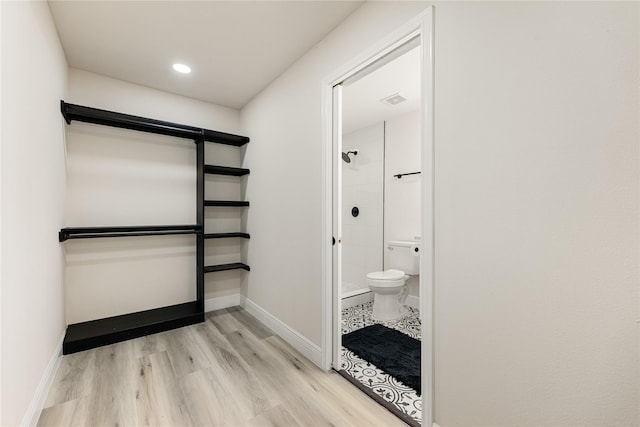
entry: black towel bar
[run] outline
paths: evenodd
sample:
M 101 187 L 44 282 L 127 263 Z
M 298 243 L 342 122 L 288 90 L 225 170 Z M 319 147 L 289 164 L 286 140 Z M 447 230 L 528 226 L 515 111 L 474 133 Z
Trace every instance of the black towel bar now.
M 405 173 L 393 175 L 395 177 L 399 179 L 403 177 L 401 176 L 411 175 L 420 174 L 421 172 L 419 171 L 417 172 Z

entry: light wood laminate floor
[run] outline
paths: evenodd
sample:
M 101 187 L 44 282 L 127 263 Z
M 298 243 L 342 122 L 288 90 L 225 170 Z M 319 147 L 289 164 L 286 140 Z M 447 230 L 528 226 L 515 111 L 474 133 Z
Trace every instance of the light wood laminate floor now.
M 39 426 L 330 426 L 407 426 L 335 372 L 322 371 L 239 307 L 208 313 L 203 323 L 82 352 L 64 356 L 38 422 Z

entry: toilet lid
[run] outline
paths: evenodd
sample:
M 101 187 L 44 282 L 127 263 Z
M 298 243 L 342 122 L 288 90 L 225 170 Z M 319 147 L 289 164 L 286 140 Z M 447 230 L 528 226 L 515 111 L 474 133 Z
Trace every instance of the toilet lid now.
M 404 272 L 399 270 L 389 269 L 390 270 L 374 272 L 367 274 L 367 278 L 375 280 L 397 280 L 402 278 L 406 275 Z

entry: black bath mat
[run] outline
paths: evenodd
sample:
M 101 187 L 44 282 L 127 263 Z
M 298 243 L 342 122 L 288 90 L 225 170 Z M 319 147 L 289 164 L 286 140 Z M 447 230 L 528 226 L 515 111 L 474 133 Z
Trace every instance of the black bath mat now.
M 398 331 L 379 324 L 374 324 L 349 333 L 342 336 L 342 345 L 364 360 L 371 363 L 380 369 L 416 391 L 419 396 L 421 394 L 420 349 L 421 345 L 420 341 Z

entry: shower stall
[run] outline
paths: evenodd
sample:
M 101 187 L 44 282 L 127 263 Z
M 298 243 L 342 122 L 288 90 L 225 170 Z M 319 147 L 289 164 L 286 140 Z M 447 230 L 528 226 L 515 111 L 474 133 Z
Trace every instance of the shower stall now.
M 370 272 L 383 270 L 384 244 L 384 123 L 381 122 L 343 135 L 342 172 L 343 263 L 342 292 L 343 301 L 369 292 L 365 277 Z

